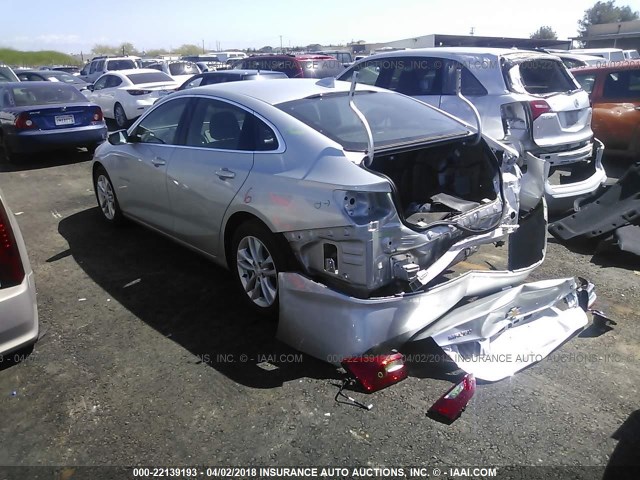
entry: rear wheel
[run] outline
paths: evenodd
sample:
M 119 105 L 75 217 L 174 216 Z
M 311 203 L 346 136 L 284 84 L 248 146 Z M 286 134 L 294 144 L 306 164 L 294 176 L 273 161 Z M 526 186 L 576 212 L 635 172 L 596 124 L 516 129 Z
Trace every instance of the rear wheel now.
M 118 203 L 112 183 L 105 169 L 101 166 L 99 166 L 94 173 L 94 188 L 98 204 L 103 216 L 109 223 L 116 224 L 120 224 L 123 220 L 123 216 Z
M 129 121 L 127 117 L 123 107 L 117 102 L 114 107 L 114 113 L 115 121 L 119 129 L 123 129 L 127 128 Z
M 278 238 L 261 223 L 257 221 L 249 221 L 238 227 L 233 236 L 229 266 L 236 280 L 237 285 L 246 304 L 256 312 L 269 317 L 277 317 L 279 308 L 278 281 L 278 273 L 286 270 L 286 251 L 280 243 Z

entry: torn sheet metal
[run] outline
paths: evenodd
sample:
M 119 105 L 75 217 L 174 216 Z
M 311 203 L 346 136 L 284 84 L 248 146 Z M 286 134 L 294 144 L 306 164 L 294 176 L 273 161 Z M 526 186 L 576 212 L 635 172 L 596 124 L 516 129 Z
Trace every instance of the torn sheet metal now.
M 530 365 L 543 359 L 575 333 L 585 327 L 588 322 L 587 314 L 580 306 L 578 300 L 578 288 L 574 278 L 548 280 L 525 284 L 474 301 L 451 312 L 415 336 L 412 340 L 420 340 L 431 337 L 460 368 L 480 379 L 488 381 L 497 381 L 510 376 Z M 589 303 L 593 303 L 595 296 L 593 291 Z
M 629 168 L 617 183 L 590 196 L 576 203 L 576 212 L 549 225 L 549 231 L 557 238 L 564 241 L 576 240 L 580 237 L 587 239 L 602 237 L 619 228 L 626 225 L 640 223 L 640 162 Z

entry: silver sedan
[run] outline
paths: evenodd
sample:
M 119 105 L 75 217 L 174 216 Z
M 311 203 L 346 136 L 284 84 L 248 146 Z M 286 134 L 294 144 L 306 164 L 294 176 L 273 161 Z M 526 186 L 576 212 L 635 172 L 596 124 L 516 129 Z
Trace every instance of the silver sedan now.
M 465 123 L 415 99 L 375 87 L 328 80 L 296 79 L 273 82 L 246 81 L 194 88 L 171 95 L 156 104 L 126 131 L 115 132 L 95 153 L 92 177 L 100 210 L 107 221 L 116 224 L 126 217 L 157 231 L 231 269 L 242 298 L 253 310 L 280 318 L 278 337 L 304 351 L 328 361 L 368 351 L 371 347 L 404 339 L 435 322 L 464 297 L 492 294 L 523 280 L 544 258 L 546 231 L 544 200 L 519 224 L 519 177 L 517 153 L 487 137 L 481 137 Z M 454 267 L 484 244 L 499 243 L 510 237 L 508 269 L 476 272 Z M 540 315 L 541 303 L 557 301 L 558 287 L 539 294 L 542 300 L 529 304 Z M 481 308 L 476 313 L 480 325 L 491 312 Z M 563 294 L 572 292 L 568 282 Z

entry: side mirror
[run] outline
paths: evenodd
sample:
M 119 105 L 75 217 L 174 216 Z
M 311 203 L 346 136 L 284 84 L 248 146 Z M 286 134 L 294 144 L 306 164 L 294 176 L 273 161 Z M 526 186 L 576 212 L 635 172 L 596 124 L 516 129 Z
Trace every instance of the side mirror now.
M 90 91 L 94 91 L 94 85 L 92 84 L 87 84 L 85 88 Z
M 127 131 L 125 130 L 120 130 L 110 134 L 108 137 L 108 142 L 113 145 L 120 145 L 128 143 L 128 138 Z

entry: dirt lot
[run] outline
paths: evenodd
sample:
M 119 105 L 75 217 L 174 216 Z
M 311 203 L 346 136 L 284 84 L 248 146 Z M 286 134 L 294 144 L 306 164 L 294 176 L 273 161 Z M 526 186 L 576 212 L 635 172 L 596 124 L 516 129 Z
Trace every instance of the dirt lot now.
M 449 427 L 425 417 L 428 407 L 459 377 L 433 365 L 412 364 L 409 380 L 361 399 L 375 406 L 370 412 L 334 402 L 340 374 L 332 367 L 302 355 L 274 340 L 275 329 L 240 306 L 228 273 L 187 250 L 136 225 L 114 230 L 100 220 L 90 180 L 90 163 L 84 155 L 62 154 L 34 160 L 0 174 L 0 185 L 18 218 L 36 277 L 42 337 L 29 357 L 3 359 L 0 369 L 0 466 L 124 465 L 357 466 L 499 467 L 497 478 L 507 478 L 507 466 L 588 467 L 582 469 L 526 470 L 526 478 L 538 472 L 558 477 L 599 478 L 616 450 L 613 463 L 639 459 L 632 439 L 640 436 L 638 401 L 640 378 L 640 266 L 630 259 L 571 252 L 551 239 L 545 264 L 533 276 L 538 279 L 580 275 L 597 285 L 598 305 L 618 323 L 606 333 L 592 328 L 567 343 L 549 358 L 503 382 L 480 385 L 466 412 Z M 259 367 L 264 360 L 278 367 L 271 371 Z

